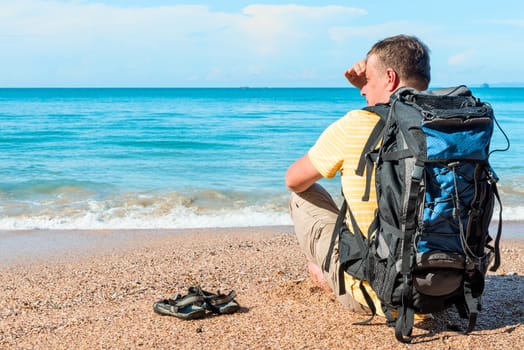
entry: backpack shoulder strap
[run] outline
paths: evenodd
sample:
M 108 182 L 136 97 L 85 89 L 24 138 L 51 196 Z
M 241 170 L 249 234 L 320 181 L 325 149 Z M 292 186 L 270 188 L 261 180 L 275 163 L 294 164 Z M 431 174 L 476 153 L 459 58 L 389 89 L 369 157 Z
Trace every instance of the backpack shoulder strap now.
M 364 167 L 366 162 L 366 154 L 374 150 L 378 144 L 380 140 L 387 120 L 389 115 L 390 106 L 386 104 L 377 104 L 377 105 L 365 107 L 363 110 L 369 111 L 374 113 L 380 116 L 380 118 L 377 122 L 375 126 L 370 134 L 366 143 L 363 148 L 363 150 L 357 167 L 356 174 L 362 176 L 364 171 Z
M 329 248 L 326 257 L 323 267 L 323 271 L 329 272 L 331 262 L 331 258 L 338 238 L 340 237 L 340 233 L 342 228 L 344 224 L 344 220 L 348 207 L 345 198 L 341 207 L 338 214 L 335 226 L 333 231 Z M 343 290 L 341 290 L 339 294 L 343 294 Z
M 323 267 L 324 271 L 328 272 L 330 266 L 332 254 L 337 241 L 337 238 L 340 239 L 340 235 L 342 234 L 343 228 L 346 224 L 345 219 L 348 212 L 352 227 L 352 234 L 355 234 L 360 240 L 363 236 L 362 233 L 357 223 L 345 198 L 344 197 L 343 203 L 339 211 L 333 232 L 331 239 L 330 246 Z M 363 240 L 358 241 L 358 247 L 353 247 L 364 252 L 365 246 Z M 340 295 L 345 293 L 341 283 L 341 285 Z M 343 198 L 344 196 L 343 192 L 342 194 Z
M 363 176 L 365 169 L 366 173 L 366 181 L 365 192 L 362 198 L 363 201 L 368 201 L 369 197 L 373 167 L 374 163 L 376 160 L 376 154 L 374 157 L 373 153 L 382 137 L 383 132 L 388 116 L 389 116 L 390 106 L 386 104 L 377 104 L 377 105 L 365 107 L 363 110 L 373 112 L 380 116 L 380 118 L 370 134 L 366 143 L 363 148 L 355 173 L 360 176 Z

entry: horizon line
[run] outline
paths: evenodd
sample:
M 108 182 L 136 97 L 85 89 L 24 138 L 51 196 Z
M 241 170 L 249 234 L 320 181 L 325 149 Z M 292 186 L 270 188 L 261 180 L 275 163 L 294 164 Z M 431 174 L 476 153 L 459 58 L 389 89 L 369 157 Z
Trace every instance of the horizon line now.
M 11 89 L 358 89 L 356 87 L 348 85 L 349 86 L 4 86 L 0 86 L 0 89 L 4 90 Z M 524 88 L 524 83 L 501 83 L 491 84 L 483 83 L 481 84 L 458 84 L 461 85 L 465 85 L 472 88 Z M 435 89 L 456 86 L 454 85 L 439 85 L 430 87 L 429 89 Z

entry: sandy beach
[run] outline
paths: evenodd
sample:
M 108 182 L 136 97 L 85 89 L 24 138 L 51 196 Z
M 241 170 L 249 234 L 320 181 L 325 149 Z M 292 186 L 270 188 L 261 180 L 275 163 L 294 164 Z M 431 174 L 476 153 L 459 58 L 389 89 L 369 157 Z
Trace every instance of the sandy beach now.
M 229 229 L 116 231 L 49 231 L 3 232 L 0 239 L 0 349 L 408 349 L 395 340 L 393 332 L 379 316 L 369 326 L 356 326 L 351 324 L 364 318 L 343 308 L 329 295 L 314 287 L 308 280 L 304 258 L 300 252 L 291 227 L 257 227 Z M 488 276 L 482 311 L 474 334 L 466 336 L 451 329 L 464 325 L 453 309 L 435 316 L 434 320 L 418 322 L 414 330 L 413 349 L 518 349 L 524 346 L 524 244 L 522 240 L 504 238 L 502 244 L 502 267 L 495 273 Z M 241 310 L 231 315 L 211 315 L 203 319 L 190 321 L 154 314 L 152 307 L 153 302 L 187 292 L 187 287 L 198 285 L 210 291 L 226 293 L 235 289 Z M 513 232 L 519 231 L 519 226 L 512 225 Z

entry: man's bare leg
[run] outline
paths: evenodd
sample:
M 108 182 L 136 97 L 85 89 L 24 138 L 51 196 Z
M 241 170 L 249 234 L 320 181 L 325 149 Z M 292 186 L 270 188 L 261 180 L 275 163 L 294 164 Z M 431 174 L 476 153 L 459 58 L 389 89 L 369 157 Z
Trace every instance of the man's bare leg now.
M 313 284 L 318 287 L 325 291 L 330 292 L 332 292 L 331 288 L 325 280 L 323 276 L 322 270 L 317 265 L 312 262 L 308 262 L 308 271 Z

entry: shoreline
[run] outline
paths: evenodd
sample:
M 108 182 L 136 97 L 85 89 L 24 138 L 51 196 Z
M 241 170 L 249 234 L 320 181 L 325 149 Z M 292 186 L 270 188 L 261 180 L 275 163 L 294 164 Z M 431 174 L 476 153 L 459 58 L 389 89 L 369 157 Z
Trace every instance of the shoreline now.
M 274 226 L 226 227 L 204 228 L 158 229 L 43 229 L 21 230 L 0 230 L 0 264 L 8 264 L 39 261 L 44 261 L 48 258 L 56 258 L 62 256 L 85 256 L 127 248 L 134 245 L 136 240 L 155 240 L 158 236 L 173 235 L 185 235 L 196 233 L 206 232 L 219 234 L 227 232 L 278 232 L 293 233 L 293 225 L 276 225 Z M 503 221 L 501 241 L 510 242 L 524 242 L 524 221 Z M 495 238 L 498 223 L 494 221 L 490 227 L 491 237 Z
M 40 241 L 51 234 L 64 235 L 64 239 L 86 236 L 91 247 L 74 246 L 65 254 L 46 254 L 25 259 L 15 259 L 9 264 L 2 264 L 0 278 L 0 349 L 50 348 L 55 349 L 124 349 L 328 349 L 406 349 L 395 339 L 393 329 L 385 325 L 385 320 L 377 316 L 370 326 L 355 326 L 351 323 L 363 320 L 363 316 L 348 311 L 330 295 L 313 286 L 308 278 L 305 260 L 290 226 L 276 227 L 227 228 L 214 229 L 36 232 Z M 473 335 L 466 336 L 449 329 L 450 325 L 464 325 L 452 309 L 432 320 L 417 323 L 414 329 L 413 349 L 456 349 L 477 347 L 486 349 L 519 348 L 524 347 L 524 240 L 508 240 L 503 238 L 501 244 L 502 264 L 498 272 L 489 274 L 483 299 L 483 308 Z M 188 321 L 155 314 L 152 309 L 153 302 L 171 297 L 176 293 L 187 294 L 187 287 L 198 285 L 211 292 L 236 290 L 240 311 L 230 315 L 210 316 L 200 320 Z M 35 232 L 24 233 L 30 239 Z
M 230 232 L 235 232 L 239 234 L 253 232 L 263 233 L 268 232 L 274 233 L 275 231 L 289 233 L 293 232 L 293 226 L 253 226 L 255 227 L 203 228 L 179 229 L 59 229 L 27 230 L 0 230 L 0 266 L 16 264 L 26 264 L 38 262 L 45 263 L 49 258 L 55 261 L 74 258 L 82 258 L 132 249 L 139 244 L 145 242 L 159 240 L 167 236 L 185 236 L 195 234 L 224 234 Z

